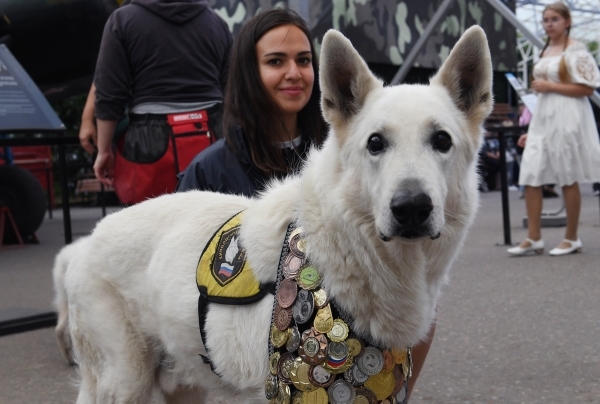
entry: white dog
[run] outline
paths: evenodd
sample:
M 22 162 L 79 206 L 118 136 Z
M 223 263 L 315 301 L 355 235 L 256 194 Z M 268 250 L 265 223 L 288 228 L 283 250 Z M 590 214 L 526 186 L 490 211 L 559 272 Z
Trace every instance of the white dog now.
M 435 308 L 450 267 L 461 246 L 478 206 L 476 160 L 484 120 L 492 109 L 492 65 L 485 35 L 480 27 L 472 27 L 462 36 L 429 86 L 411 85 L 384 87 L 344 36 L 332 30 L 323 39 L 320 70 L 323 112 L 332 129 L 322 149 L 311 153 L 300 176 L 275 183 L 258 199 L 204 192 L 192 192 L 163 196 L 126 209 L 103 219 L 72 261 L 66 275 L 71 333 L 82 382 L 77 403 L 203 402 L 206 391 L 219 388 L 237 392 L 243 403 L 266 403 L 264 388 L 269 369 L 267 346 L 274 298 L 270 294 L 253 304 L 241 306 L 210 304 L 206 318 L 206 346 L 202 343 L 198 327 L 198 290 L 194 280 L 199 257 L 212 235 L 231 217 L 244 209 L 240 241 L 257 280 L 263 283 L 275 282 L 287 224 L 294 222 L 303 227 L 308 260 L 322 273 L 322 288 L 354 319 L 353 332 L 387 347 L 403 349 L 424 339 L 435 317 Z M 218 376 L 198 356 L 208 354 Z
M 58 317 L 57 324 L 55 331 L 58 344 L 62 354 L 70 365 L 74 365 L 74 360 L 72 354 L 72 343 L 69 331 L 68 314 L 68 302 L 65 287 L 65 274 L 68 266 L 73 258 L 78 252 L 89 237 L 83 237 L 68 245 L 62 248 L 56 257 L 53 269 L 53 281 L 55 292 L 55 298 L 53 304 L 56 310 Z

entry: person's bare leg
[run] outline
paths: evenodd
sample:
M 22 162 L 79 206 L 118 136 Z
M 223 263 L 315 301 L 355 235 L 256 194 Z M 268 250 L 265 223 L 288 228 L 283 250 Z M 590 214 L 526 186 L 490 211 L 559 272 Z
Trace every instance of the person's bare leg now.
M 541 239 L 541 215 L 543 203 L 542 187 L 525 186 L 525 193 L 524 191 L 528 221 L 528 238 L 534 241 L 537 241 Z M 519 246 L 523 248 L 529 247 L 531 243 L 527 241 L 523 241 Z
M 563 194 L 567 218 L 567 222 L 565 234 L 565 239 L 576 241 L 578 238 L 578 224 L 581 206 L 581 196 L 579 187 L 577 182 L 571 185 L 562 187 Z M 559 244 L 558 248 L 571 248 L 570 244 L 563 241 Z
M 409 380 L 408 385 L 408 397 L 409 399 L 412 392 L 424 363 L 432 343 L 435 331 L 436 326 L 436 322 L 434 322 L 431 327 L 425 340 L 420 342 L 412 348 L 412 355 L 413 363 L 412 376 Z

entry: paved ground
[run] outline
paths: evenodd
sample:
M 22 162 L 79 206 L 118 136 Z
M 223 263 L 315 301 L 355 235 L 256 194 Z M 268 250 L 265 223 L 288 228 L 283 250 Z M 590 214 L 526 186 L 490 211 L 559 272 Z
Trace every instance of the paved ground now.
M 482 194 L 481 208 L 462 255 L 452 271 L 451 280 L 440 303 L 438 326 L 433 346 L 410 403 L 600 403 L 600 235 L 598 198 L 591 195 L 590 186 L 584 186 L 580 234 L 584 244 L 584 253 L 565 257 L 534 256 L 521 258 L 507 258 L 504 246 L 495 245 L 503 242 L 500 197 L 498 192 Z M 66 365 L 56 345 L 52 328 L 0 337 L 0 404 L 43 403 L 73 403 L 76 397 L 73 369 Z M 63 243 L 62 221 L 57 210 L 53 220 L 46 220 L 38 232 L 41 244 L 13 250 L 0 251 L 0 316 L 11 311 L 50 310 L 52 297 L 51 269 L 53 257 Z M 87 234 L 101 215 L 99 208 L 76 208 L 72 210 L 74 236 Z M 525 207 L 517 192 L 511 192 L 512 228 L 513 242 L 526 236 L 521 221 Z M 545 242 L 551 247 L 560 243 L 563 228 L 544 229 Z M 560 205 L 559 200 L 545 200 L 550 208 Z

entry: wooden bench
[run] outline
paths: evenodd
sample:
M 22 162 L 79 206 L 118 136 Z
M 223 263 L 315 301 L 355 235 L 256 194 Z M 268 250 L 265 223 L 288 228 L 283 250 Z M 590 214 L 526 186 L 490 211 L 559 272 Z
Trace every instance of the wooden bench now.
M 507 103 L 496 103 L 490 115 L 486 120 L 485 126 L 503 126 L 504 122 L 510 121 L 513 126 L 515 123 L 515 119 L 516 115 L 515 111 L 511 105 Z
M 87 193 L 95 193 L 95 194 L 114 191 L 113 187 L 107 187 L 102 184 L 97 178 L 93 177 L 87 178 L 81 178 L 77 181 L 75 191 L 76 194 Z M 106 216 L 106 203 L 105 198 L 102 198 L 102 217 Z
M 75 192 L 79 194 L 80 193 L 92 193 L 109 192 L 114 190 L 110 187 L 103 187 L 103 184 L 96 178 L 82 178 L 77 181 L 76 186 Z

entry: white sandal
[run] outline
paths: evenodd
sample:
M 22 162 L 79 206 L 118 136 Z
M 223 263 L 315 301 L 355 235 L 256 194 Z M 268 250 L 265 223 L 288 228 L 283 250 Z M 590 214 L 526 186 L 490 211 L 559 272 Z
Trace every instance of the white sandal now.
M 559 248 L 557 247 L 550 250 L 549 255 L 554 256 L 558 256 L 565 255 L 573 253 L 580 252 L 582 247 L 582 243 L 580 239 L 579 238 L 575 241 L 566 239 L 563 239 L 563 242 L 568 243 L 572 246 L 571 247 L 565 248 Z
M 544 243 L 543 239 L 535 241 L 529 238 L 526 238 L 525 241 L 530 243 L 530 246 L 526 247 L 517 246 L 507 250 L 508 253 L 515 256 L 521 256 L 526 254 L 530 252 L 534 252 L 539 255 L 543 253 L 544 249 Z

